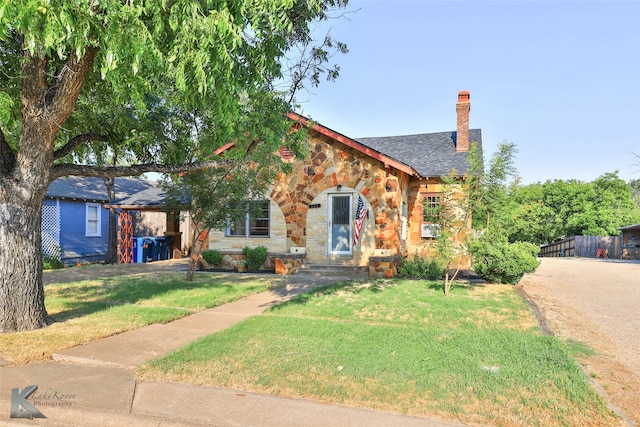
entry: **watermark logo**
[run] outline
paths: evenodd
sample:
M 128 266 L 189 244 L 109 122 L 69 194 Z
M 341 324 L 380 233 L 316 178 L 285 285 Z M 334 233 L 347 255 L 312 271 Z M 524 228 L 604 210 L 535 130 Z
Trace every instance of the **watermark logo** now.
M 31 419 L 38 418 L 46 418 L 46 416 L 27 400 L 32 395 L 37 391 L 38 387 L 37 385 L 30 385 L 21 390 L 18 388 L 12 389 L 12 393 L 10 413 L 10 418 L 27 418 Z

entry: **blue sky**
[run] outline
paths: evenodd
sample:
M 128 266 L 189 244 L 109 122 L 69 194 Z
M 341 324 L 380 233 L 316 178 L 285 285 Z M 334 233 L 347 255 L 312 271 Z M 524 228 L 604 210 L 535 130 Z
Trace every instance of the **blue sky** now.
M 333 58 L 341 67 L 340 77 L 334 83 L 324 82 L 310 94 L 299 94 L 300 112 L 334 130 L 354 138 L 436 132 L 454 130 L 456 125 L 455 105 L 458 91 L 466 90 L 471 92 L 470 128 L 482 128 L 485 156 L 494 153 L 499 142 L 514 142 L 518 148 L 516 166 L 524 184 L 551 179 L 577 179 L 590 181 L 607 172 L 619 171 L 619 176 L 626 180 L 640 178 L 640 160 L 631 153 L 640 154 L 640 0 L 628 1 L 351 1 L 345 18 L 331 20 L 316 31 L 321 38 L 329 27 L 333 37 L 348 44 L 350 53 Z

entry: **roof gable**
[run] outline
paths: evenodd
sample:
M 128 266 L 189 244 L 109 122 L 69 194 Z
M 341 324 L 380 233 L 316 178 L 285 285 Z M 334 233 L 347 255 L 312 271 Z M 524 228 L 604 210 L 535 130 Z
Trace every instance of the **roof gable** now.
M 336 141 L 348 146 L 373 158 L 384 163 L 385 167 L 393 167 L 410 175 L 418 175 L 417 171 L 412 168 L 412 167 L 384 154 L 376 149 L 363 144 L 354 139 L 345 136 L 322 125 L 315 123 L 304 117 L 290 111 L 289 117 L 306 127 L 326 136 Z

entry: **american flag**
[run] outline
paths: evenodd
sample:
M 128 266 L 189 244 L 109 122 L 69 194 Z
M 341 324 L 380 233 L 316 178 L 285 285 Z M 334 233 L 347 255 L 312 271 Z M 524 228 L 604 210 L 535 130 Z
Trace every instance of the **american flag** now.
M 356 213 L 356 217 L 354 230 L 354 234 L 353 245 L 356 246 L 358 242 L 361 229 L 368 210 L 364 208 L 364 203 L 360 195 L 359 198 Z

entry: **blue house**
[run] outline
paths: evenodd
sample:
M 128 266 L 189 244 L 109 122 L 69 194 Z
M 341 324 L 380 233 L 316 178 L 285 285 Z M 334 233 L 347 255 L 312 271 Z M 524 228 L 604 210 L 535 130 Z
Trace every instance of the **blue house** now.
M 64 177 L 56 180 L 49 185 L 42 210 L 42 240 L 43 254 L 59 259 L 66 264 L 74 264 L 78 262 L 96 262 L 103 261 L 106 255 L 109 235 L 109 210 L 103 206 L 109 202 L 105 184 L 102 178 L 86 177 Z M 122 199 L 132 195 L 155 187 L 155 182 L 138 178 L 115 178 L 116 199 Z M 157 217 L 145 218 L 141 222 L 146 227 L 142 235 L 162 234 L 166 225 L 165 212 L 156 212 Z

